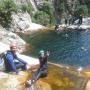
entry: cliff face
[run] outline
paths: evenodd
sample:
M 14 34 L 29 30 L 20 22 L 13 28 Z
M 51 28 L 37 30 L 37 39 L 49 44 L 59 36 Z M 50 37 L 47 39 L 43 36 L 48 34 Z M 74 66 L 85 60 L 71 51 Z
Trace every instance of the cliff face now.
M 72 14 L 73 15 L 77 13 L 78 14 L 79 12 L 77 10 L 79 10 L 79 9 L 82 10 L 80 12 L 82 11 L 82 14 L 86 14 L 86 12 L 85 12 L 87 10 L 87 14 L 90 14 L 90 5 L 89 4 L 90 4 L 90 0 L 53 0 L 54 9 L 55 11 L 54 12 L 55 12 L 55 18 L 56 18 L 56 20 L 57 22 L 60 23 L 62 17 L 66 15 L 66 16 L 70 14 Z M 86 9 L 86 10 L 85 10 Z M 84 10 L 85 10 L 85 11 Z M 77 12 L 76 12 L 77 11 Z
M 83 11 L 84 14 L 90 14 L 90 11 L 89 8 L 90 8 L 89 2 L 90 3 L 90 0 L 12 0 L 13 1 L 16 3 L 16 6 L 18 6 L 15 8 L 20 7 L 20 8 L 17 9 L 22 9 L 22 11 L 28 11 L 32 17 L 34 22 L 35 21 L 36 23 L 40 23 L 40 24 L 45 25 L 45 24 L 51 24 L 51 23 L 53 24 L 56 21 L 57 22 L 60 23 L 62 18 L 64 18 L 65 16 L 68 16 L 69 14 L 72 14 L 73 15 L 73 14 L 77 14 L 81 12 L 78 12 L 78 9 L 80 9 L 81 11 Z M 6 16 L 8 16 L 8 12 L 7 13 L 4 10 L 1 9 L 0 11 L 2 11 L 2 14 L 5 14 L 5 16 L 3 15 L 4 16 L 3 18 L 4 18 L 4 20 L 6 20 L 6 18 L 7 18 L 7 20 L 9 21 L 8 18 Z M 13 9 L 13 7 L 12 7 L 13 5 L 9 7 L 8 5 L 4 7 L 6 7 L 5 10 L 8 10 L 11 15 L 11 11 L 13 11 L 10 9 L 10 7 Z M 9 1 L 9 5 L 11 0 L 5 0 L 5 1 Z M 3 19 L 1 19 L 1 22 Z M 45 23 L 43 24 L 44 21 Z M 3 0 L 0 0 L 3 1 Z M 44 18 L 44 19 L 41 19 Z M 40 21 L 43 21 L 43 22 Z M 8 4 L 8 2 L 7 3 Z M 8 6 L 8 8 L 7 7 Z M 9 10 L 8 9 L 9 8 Z M 23 10 L 23 9 L 25 9 Z M 86 13 L 86 12 L 88 12 Z M 1 16 L 2 17 L 2 15 Z M 9 16 L 10 17 L 10 15 Z M 43 17 L 41 18 L 41 17 Z M 2 6 L 2 5 L 1 6 Z M 33 8 L 33 9 L 32 9 Z M 26 10 L 25 10 L 26 9 Z M 77 12 L 76 12 L 77 11 Z M 1 14 L 1 13 L 0 13 Z M 43 14 L 44 14 L 44 15 Z M 41 15 L 41 16 L 40 15 Z M 39 17 L 40 16 L 40 17 Z M 39 18 L 40 18 L 40 19 Z M 46 21 L 45 21 L 46 20 Z M 52 23 L 53 22 L 53 23 Z M 5 26 L 5 25 L 4 26 Z

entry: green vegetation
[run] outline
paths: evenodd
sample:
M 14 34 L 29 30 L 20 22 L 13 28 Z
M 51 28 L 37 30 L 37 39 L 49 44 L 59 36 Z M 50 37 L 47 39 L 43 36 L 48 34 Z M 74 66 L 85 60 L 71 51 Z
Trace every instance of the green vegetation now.
M 39 11 L 34 14 L 34 20 L 35 22 L 39 22 L 40 24 L 47 25 L 52 25 L 54 23 L 55 19 L 53 14 L 54 10 L 53 5 L 52 7 L 51 3 L 48 3 L 48 0 L 44 2 L 43 5 L 38 7 Z
M 78 15 L 83 14 L 84 15 L 88 15 L 88 9 L 86 5 L 79 5 L 76 9 L 75 13 Z
M 9 27 L 12 19 L 11 18 L 11 13 L 13 12 L 17 12 L 17 8 L 13 1 L 14 0 L 2 0 L 0 3 L 0 24 L 4 27 Z
M 24 5 L 21 5 L 20 9 L 25 12 L 27 11 L 31 16 L 33 16 L 33 12 L 34 10 L 31 4 L 27 5 L 23 4 Z
M 34 20 L 33 21 L 40 24 L 45 25 L 49 24 L 49 16 L 46 12 L 40 11 L 36 12 L 34 15 L 34 19 L 33 17 Z
M 41 1 L 43 2 L 42 4 L 37 6 L 38 10 L 39 11 L 35 12 L 33 7 L 30 3 L 26 4 L 22 4 L 19 6 L 17 6 L 14 2 L 14 0 L 0 0 L 0 24 L 4 27 L 10 27 L 11 19 L 12 21 L 11 17 L 11 13 L 13 12 L 17 12 L 16 13 L 21 9 L 24 13 L 25 12 L 27 11 L 30 15 L 32 17 L 32 21 L 43 25 L 51 25 L 55 24 L 55 20 L 58 19 L 60 21 L 63 17 L 64 19 L 64 16 L 70 13 L 71 14 L 75 14 L 75 16 L 77 16 L 81 14 L 85 15 L 86 16 L 88 15 L 89 11 L 89 6 L 88 2 L 90 1 L 87 2 L 83 0 L 81 3 L 81 0 L 80 0 L 76 2 L 73 0 L 74 1 L 69 1 L 72 3 L 68 3 L 70 2 L 67 0 L 60 0 L 54 1 L 53 5 L 50 1 L 51 0 L 45 0 Z

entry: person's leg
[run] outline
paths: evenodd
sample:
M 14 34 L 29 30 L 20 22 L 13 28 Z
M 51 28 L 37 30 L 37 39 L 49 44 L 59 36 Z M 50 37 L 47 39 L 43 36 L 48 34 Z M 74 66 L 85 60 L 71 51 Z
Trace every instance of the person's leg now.
M 69 26 L 70 24 L 70 18 L 69 20 Z
M 20 69 L 27 70 L 26 65 L 20 62 L 16 63 L 15 64 L 17 69 L 22 68 Z

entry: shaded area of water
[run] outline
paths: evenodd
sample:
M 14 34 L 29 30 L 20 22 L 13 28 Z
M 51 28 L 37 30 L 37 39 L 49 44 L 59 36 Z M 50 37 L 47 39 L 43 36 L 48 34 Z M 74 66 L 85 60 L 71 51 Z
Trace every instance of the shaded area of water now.
M 78 67 L 76 66 L 90 66 L 90 33 L 89 31 L 85 32 L 87 31 L 64 31 L 59 34 L 58 34 L 53 31 L 49 31 L 45 32 L 40 32 L 36 34 L 32 35 L 28 35 L 27 38 L 25 35 L 24 39 L 25 39 L 30 43 L 34 50 L 33 49 L 32 55 L 36 55 L 34 56 L 38 55 L 39 50 L 44 49 L 44 50 L 48 50 L 52 53 L 51 54 L 49 58 L 49 61 L 60 64 L 65 64 L 74 66 Z

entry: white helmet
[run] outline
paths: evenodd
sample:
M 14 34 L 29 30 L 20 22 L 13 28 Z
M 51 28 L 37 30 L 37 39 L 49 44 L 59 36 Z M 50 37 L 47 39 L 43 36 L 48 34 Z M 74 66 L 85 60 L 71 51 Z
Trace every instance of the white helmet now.
M 39 54 L 43 54 L 44 52 L 44 50 L 40 50 L 39 53 Z

